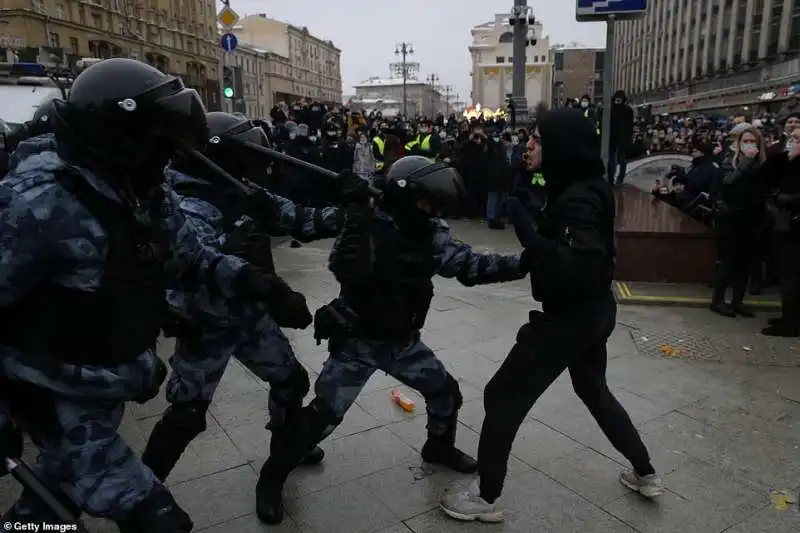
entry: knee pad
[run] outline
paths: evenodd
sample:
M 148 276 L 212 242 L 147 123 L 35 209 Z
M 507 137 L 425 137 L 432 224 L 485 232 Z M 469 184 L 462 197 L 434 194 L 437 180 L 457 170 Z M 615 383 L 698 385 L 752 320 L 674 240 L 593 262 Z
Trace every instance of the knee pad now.
M 172 404 L 167 410 L 159 423 L 163 426 L 170 428 L 170 433 L 176 434 L 186 439 L 192 439 L 207 429 L 206 416 L 210 402 L 206 401 L 194 401 L 192 402 L 184 402 Z
M 170 492 L 162 486 L 158 486 L 151 495 L 140 502 L 132 509 L 128 518 L 118 522 L 120 533 L 190 533 L 194 525 L 188 514 L 178 506 Z

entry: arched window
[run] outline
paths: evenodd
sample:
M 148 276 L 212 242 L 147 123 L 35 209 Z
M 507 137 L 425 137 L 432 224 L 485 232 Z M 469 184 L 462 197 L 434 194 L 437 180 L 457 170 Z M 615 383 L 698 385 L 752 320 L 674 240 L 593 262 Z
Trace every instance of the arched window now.
M 499 43 L 509 43 L 513 41 L 513 36 L 512 32 L 504 32 L 499 38 Z

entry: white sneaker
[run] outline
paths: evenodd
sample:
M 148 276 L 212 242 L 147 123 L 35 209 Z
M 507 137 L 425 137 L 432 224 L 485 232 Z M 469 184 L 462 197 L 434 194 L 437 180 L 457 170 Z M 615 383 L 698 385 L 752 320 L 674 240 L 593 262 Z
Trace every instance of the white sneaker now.
M 656 474 L 652 474 L 644 476 L 640 476 L 634 471 L 627 471 L 620 474 L 620 481 L 623 485 L 647 498 L 653 498 L 665 494 L 665 486 L 661 478 Z
M 441 509 L 449 516 L 455 519 L 465 521 L 476 521 L 492 523 L 502 522 L 504 518 L 504 512 L 496 503 L 491 504 L 481 498 L 477 478 L 464 489 L 452 486 L 446 490 L 441 499 L 440 504 Z

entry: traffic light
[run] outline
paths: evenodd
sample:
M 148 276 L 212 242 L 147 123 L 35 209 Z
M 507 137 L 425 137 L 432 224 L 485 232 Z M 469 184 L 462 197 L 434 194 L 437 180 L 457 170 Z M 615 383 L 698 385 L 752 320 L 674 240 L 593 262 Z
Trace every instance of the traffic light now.
M 234 98 L 235 94 L 235 90 L 234 73 L 232 67 L 224 66 L 223 69 L 223 94 L 224 98 L 229 99 Z

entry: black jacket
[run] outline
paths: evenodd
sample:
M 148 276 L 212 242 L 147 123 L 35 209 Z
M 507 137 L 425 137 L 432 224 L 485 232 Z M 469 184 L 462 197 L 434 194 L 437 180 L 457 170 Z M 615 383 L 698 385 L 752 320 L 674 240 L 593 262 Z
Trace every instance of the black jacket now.
M 611 113 L 611 131 L 610 129 L 611 143 L 616 147 L 626 149 L 632 142 L 634 119 L 634 113 L 631 107 L 627 103 L 625 93 L 621 91 L 617 91 L 614 95 L 614 99 L 621 98 L 622 104 L 612 104 Z
M 526 262 L 530 272 L 533 297 L 548 307 L 573 306 L 608 294 L 614 273 L 614 223 L 615 209 L 611 186 L 604 178 L 604 167 L 600 154 L 600 143 L 592 124 L 584 119 L 582 112 L 572 109 L 558 109 L 544 114 L 538 121 L 538 129 L 541 137 L 543 156 L 541 171 L 546 181 L 547 201 L 538 217 L 530 213 L 525 217 L 512 213 L 512 221 L 526 251 Z M 532 222 L 537 231 L 530 231 Z

